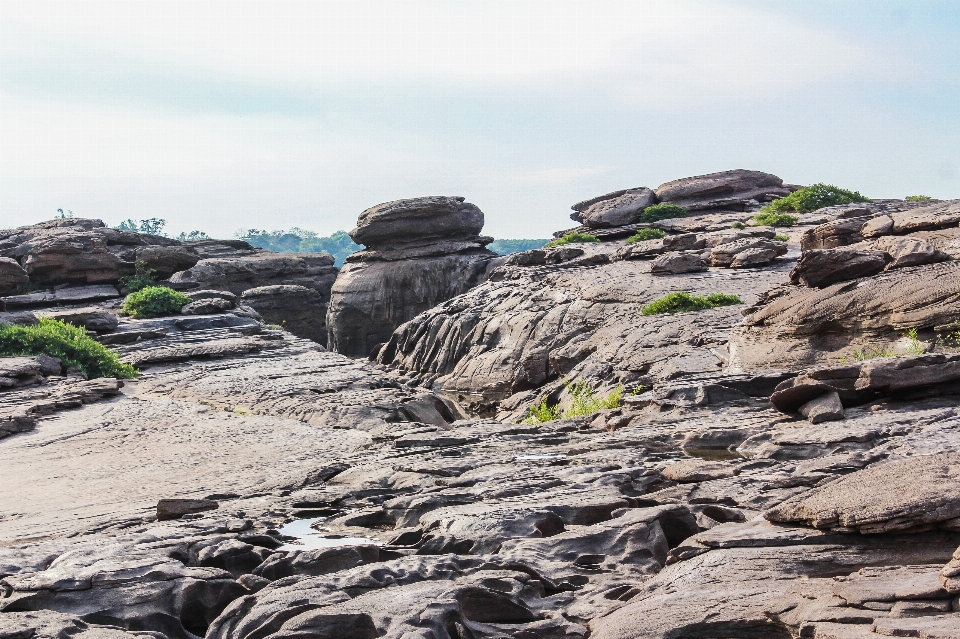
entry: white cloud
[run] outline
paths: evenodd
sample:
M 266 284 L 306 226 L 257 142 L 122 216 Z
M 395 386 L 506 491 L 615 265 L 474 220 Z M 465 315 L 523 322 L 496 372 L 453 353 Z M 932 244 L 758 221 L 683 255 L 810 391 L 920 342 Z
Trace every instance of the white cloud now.
M 129 2 L 29 0 L 2 4 L 3 42 L 0 47 L 4 60 L 70 66 L 80 49 L 114 52 L 120 60 L 126 55 L 152 71 L 172 66 L 216 71 L 229 78 L 310 83 L 423 80 L 453 83 L 581 81 L 595 79 L 620 98 L 648 105 L 735 98 L 759 92 L 793 88 L 883 65 L 850 39 L 798 24 L 779 14 L 718 2 L 683 0 L 355 0 L 240 2 L 152 0 Z

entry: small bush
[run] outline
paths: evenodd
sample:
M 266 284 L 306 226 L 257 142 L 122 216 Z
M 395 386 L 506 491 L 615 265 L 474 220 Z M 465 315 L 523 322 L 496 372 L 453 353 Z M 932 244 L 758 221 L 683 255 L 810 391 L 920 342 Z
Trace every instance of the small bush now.
M 762 212 L 751 218 L 755 225 L 759 226 L 784 227 L 794 226 L 800 219 L 796 216 L 784 213 L 766 212 Z
M 871 200 L 857 192 L 844 189 L 828 184 L 819 183 L 798 190 L 784 197 L 774 201 L 763 209 L 764 212 L 777 212 L 792 211 L 800 213 L 808 213 L 824 207 L 861 202 L 867 202 Z
M 121 285 L 128 289 L 129 292 L 136 292 L 148 287 L 154 287 L 158 285 L 156 280 L 153 276 L 156 270 L 148 268 L 145 261 L 137 261 L 135 264 L 135 274 L 132 276 L 125 276 L 120 278 Z
M 930 196 L 922 195 L 913 195 L 905 197 L 905 201 L 931 201 L 935 199 Z
M 78 368 L 89 378 L 103 377 L 132 378 L 138 374 L 132 366 L 120 362 L 116 353 L 91 338 L 84 329 L 72 326 L 61 321 L 42 317 L 36 325 L 0 325 L 0 356 L 33 356 L 41 354 L 59 358 L 64 365 Z
M 586 242 L 593 243 L 602 241 L 594 235 L 585 233 L 574 232 L 565 234 L 562 238 L 547 243 L 544 248 L 576 243 L 584 243 Z
M 644 228 L 638 230 L 635 234 L 626 240 L 627 243 L 635 243 L 641 241 L 656 239 L 660 239 L 667 236 L 665 232 L 659 229 L 651 228 Z
M 743 229 L 747 227 L 744 223 L 737 221 L 739 222 L 736 222 L 732 223 L 731 228 L 738 229 Z
M 682 206 L 666 203 L 659 203 L 645 208 L 640 218 L 640 222 L 655 222 L 660 220 L 684 217 L 688 214 L 688 210 Z
M 781 242 L 788 242 L 790 238 L 786 235 L 778 234 L 773 237 L 773 240 Z
M 616 408 L 621 405 L 624 393 L 622 384 L 618 385 L 609 395 L 597 397 L 584 380 L 573 383 L 567 383 L 566 388 L 570 394 L 572 399 L 570 406 L 565 410 L 561 410 L 560 405 L 548 405 L 547 398 L 543 398 L 540 403 L 529 407 L 527 417 L 520 423 L 535 424 L 565 418 L 588 416 L 605 409 Z
M 190 298 L 183 294 L 167 287 L 157 286 L 149 286 L 127 296 L 122 307 L 122 313 L 137 319 L 144 319 L 172 313 L 179 313 L 182 307 L 191 302 Z
M 741 299 L 735 295 L 716 293 L 705 296 L 692 295 L 686 292 L 674 292 L 643 307 L 642 314 L 646 316 L 661 314 L 687 312 L 743 303 Z

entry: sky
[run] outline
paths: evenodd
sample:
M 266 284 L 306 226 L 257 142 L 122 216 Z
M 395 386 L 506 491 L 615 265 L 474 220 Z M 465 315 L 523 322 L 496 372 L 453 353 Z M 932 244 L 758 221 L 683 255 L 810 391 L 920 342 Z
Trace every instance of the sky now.
M 61 209 L 116 225 L 124 219 L 164 218 L 170 234 L 200 229 L 215 237 L 235 237 L 240 230 L 304 228 L 323 234 L 352 229 L 360 212 L 383 201 L 427 195 L 461 195 L 486 213 L 485 234 L 503 238 L 541 238 L 571 226 L 569 205 L 602 193 L 733 168 L 766 170 L 793 184 L 830 183 L 874 197 L 960 197 L 960 2 L 946 1 L 773 0 L 504 0 L 124 1 L 0 2 L 0 229 L 51 219 Z

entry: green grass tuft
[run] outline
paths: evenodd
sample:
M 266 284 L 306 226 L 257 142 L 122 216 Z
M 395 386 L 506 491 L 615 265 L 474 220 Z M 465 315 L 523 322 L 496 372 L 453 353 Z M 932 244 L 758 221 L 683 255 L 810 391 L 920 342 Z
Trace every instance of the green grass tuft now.
M 588 416 L 605 409 L 617 408 L 621 405 L 624 393 L 624 387 L 620 383 L 609 395 L 597 397 L 586 382 L 582 380 L 577 382 L 566 384 L 566 388 L 571 396 L 571 405 L 563 411 L 559 405 L 550 405 L 545 396 L 539 403 L 529 407 L 527 417 L 519 423 L 534 424 L 546 422 L 558 419 Z
M 645 208 L 640 218 L 640 222 L 655 222 L 660 220 L 684 217 L 688 214 L 688 210 L 680 205 L 665 203 L 659 203 Z
M 784 213 L 766 212 L 762 211 L 750 219 L 758 226 L 784 227 L 795 226 L 799 219 L 797 216 Z
M 36 325 L 20 325 L 6 324 L 0 325 L 0 356 L 32 356 L 43 354 L 58 358 L 66 367 L 76 367 L 89 378 L 103 377 L 134 378 L 138 373 L 136 369 L 120 361 L 116 353 L 91 338 L 84 329 L 72 326 L 61 321 L 42 317 Z
M 547 243 L 543 248 L 558 246 L 575 243 L 584 243 L 586 242 L 593 243 L 602 241 L 594 235 L 585 233 L 573 232 L 566 234 L 560 238 Z
M 935 199 L 930 196 L 922 195 L 913 195 L 905 197 L 905 201 L 931 201 Z
M 778 234 L 773 237 L 773 240 L 781 242 L 788 242 L 790 238 L 786 235 Z
M 735 295 L 716 293 L 705 296 L 693 295 L 686 292 L 674 292 L 643 307 L 642 314 L 648 316 L 660 314 L 675 313 L 710 309 L 722 306 L 734 305 L 743 303 L 739 297 Z
M 148 268 L 145 261 L 137 261 L 135 264 L 135 274 L 132 276 L 124 276 L 119 279 L 120 284 L 126 288 L 132 293 L 139 291 L 145 288 L 158 286 L 158 283 L 154 277 L 155 270 Z
M 191 302 L 190 298 L 183 294 L 167 287 L 157 286 L 149 286 L 127 296 L 122 307 L 122 314 L 131 316 L 136 319 L 142 319 L 154 317 L 165 314 L 179 313 L 182 307 Z
M 744 223 L 737 221 L 738 222 L 734 222 L 731 224 L 731 228 L 736 229 L 743 229 L 747 227 Z
M 633 243 L 666 237 L 667 234 L 663 230 L 652 228 L 644 228 L 638 230 L 635 234 L 626 240 L 627 243 Z
M 798 190 L 782 198 L 775 200 L 761 211 L 773 213 L 789 211 L 800 213 L 808 213 L 824 207 L 861 202 L 867 202 L 872 201 L 858 192 L 844 189 L 828 184 L 819 183 Z

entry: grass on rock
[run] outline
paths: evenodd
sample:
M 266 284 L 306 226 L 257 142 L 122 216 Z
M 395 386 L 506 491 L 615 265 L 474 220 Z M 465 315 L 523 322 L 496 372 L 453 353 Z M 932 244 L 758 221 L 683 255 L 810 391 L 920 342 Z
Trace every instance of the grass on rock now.
M 34 356 L 42 354 L 58 358 L 66 367 L 76 367 L 89 378 L 112 377 L 127 379 L 136 377 L 138 371 L 131 366 L 120 361 L 116 353 L 90 337 L 85 330 L 57 320 L 42 317 L 36 325 L 22 325 L 6 324 L 0 325 L 0 356 Z
M 641 228 L 636 233 L 626 240 L 626 243 L 633 243 L 666 237 L 666 233 L 660 229 L 650 228 Z
M 137 261 L 135 264 L 135 274 L 132 276 L 125 276 L 120 278 L 120 284 L 124 286 L 131 293 L 139 291 L 145 288 L 159 286 L 154 276 L 156 270 L 148 268 L 145 261 Z
M 933 201 L 934 199 L 933 197 L 924 195 L 913 195 L 905 197 L 905 201 Z
M 778 234 L 773 237 L 773 240 L 781 242 L 788 242 L 790 238 L 786 235 L 780 234 Z
M 640 221 L 648 223 L 668 219 L 685 217 L 688 213 L 687 209 L 679 205 L 666 203 L 662 203 L 646 207 L 640 217 Z
M 137 319 L 150 318 L 166 314 L 179 313 L 182 307 L 191 302 L 190 298 L 183 294 L 167 287 L 157 286 L 148 286 L 127 296 L 122 307 L 122 313 Z
M 762 209 L 762 212 L 774 213 L 790 211 L 798 213 L 808 213 L 825 207 L 862 202 L 872 201 L 858 192 L 844 189 L 831 185 L 820 183 L 802 188 L 782 198 L 776 200 Z
M 674 292 L 643 307 L 642 314 L 646 316 L 661 314 L 669 314 L 710 309 L 722 306 L 734 305 L 744 303 L 737 295 L 716 293 L 705 296 L 694 295 L 686 292 Z
M 764 212 L 762 211 L 751 218 L 755 225 L 760 226 L 783 227 L 787 227 L 796 225 L 799 219 L 798 217 L 787 213 Z
M 565 235 L 560 238 L 547 243 L 544 248 L 576 243 L 594 243 L 602 241 L 596 236 L 591 234 L 575 232 L 565 234 Z
M 564 418 L 571 418 L 591 415 L 602 410 L 619 407 L 623 399 L 624 389 L 622 384 L 618 385 L 611 393 L 605 396 L 596 396 L 584 380 L 572 383 L 568 383 L 566 387 L 572 398 L 570 406 L 562 410 L 559 404 L 550 405 L 545 396 L 540 403 L 529 407 L 527 417 L 520 423 L 529 424 L 536 424 Z

